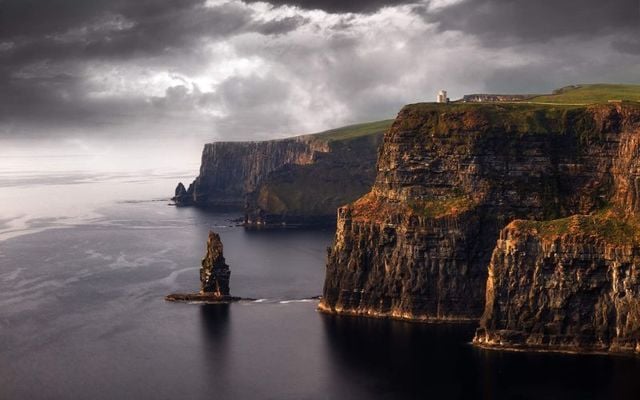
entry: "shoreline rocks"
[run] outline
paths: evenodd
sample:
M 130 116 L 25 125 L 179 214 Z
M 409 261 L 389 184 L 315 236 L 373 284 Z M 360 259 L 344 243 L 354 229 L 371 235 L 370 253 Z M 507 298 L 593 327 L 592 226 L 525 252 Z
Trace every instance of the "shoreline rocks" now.
M 253 300 L 251 299 L 244 299 L 240 297 L 228 296 L 220 296 L 215 294 L 209 293 L 175 293 L 166 296 L 165 300 L 169 301 L 178 302 L 198 302 L 210 304 L 224 304 L 237 301 L 244 300 Z

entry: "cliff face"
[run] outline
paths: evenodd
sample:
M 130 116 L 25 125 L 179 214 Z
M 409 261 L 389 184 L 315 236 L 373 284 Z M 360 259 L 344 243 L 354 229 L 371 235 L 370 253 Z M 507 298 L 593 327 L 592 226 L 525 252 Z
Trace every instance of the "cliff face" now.
M 303 165 L 313 163 L 316 152 L 325 152 L 329 150 L 326 143 L 309 137 L 299 137 L 290 139 L 256 142 L 219 142 L 206 144 L 203 151 L 199 175 L 186 192 L 182 190 L 179 194 L 180 184 L 176 190 L 176 203 L 180 205 L 194 204 L 206 207 L 229 207 L 240 208 L 244 207 L 246 194 L 255 190 L 270 173 L 283 166 L 293 164 Z
M 486 308 L 474 341 L 481 346 L 554 350 L 613 352 L 640 352 L 640 250 L 637 239 L 638 227 L 627 219 L 610 215 L 576 216 L 548 223 L 533 223 L 526 221 L 515 221 L 502 231 L 490 263 L 487 289 Z
M 335 225 L 335 216 L 337 208 L 356 199 L 369 190 L 374 182 L 377 151 L 382 139 L 382 133 L 373 135 L 368 135 L 348 140 L 332 141 L 327 144 L 328 152 L 316 153 L 312 164 L 288 164 L 270 174 L 256 189 L 247 196 L 247 207 L 245 211 L 245 224 L 250 225 L 263 225 L 292 224 L 311 225 L 331 223 Z
M 207 144 L 203 152 L 200 174 L 187 190 L 181 183 L 176 189 L 174 200 L 177 205 L 194 205 L 212 208 L 226 208 L 245 209 L 245 224 L 255 226 L 290 224 L 335 224 L 335 212 L 338 207 L 354 200 L 369 190 L 375 178 L 375 163 L 383 132 L 390 126 L 391 120 L 346 127 L 318 134 L 302 136 L 288 139 L 258 142 L 223 142 Z
M 474 342 L 480 346 L 574 351 L 621 352 L 640 353 L 640 224 L 637 193 L 640 186 L 640 124 L 639 113 L 621 112 L 611 121 L 623 131 L 617 138 L 617 153 L 612 161 L 613 192 L 607 208 L 590 215 L 576 215 L 568 218 L 539 222 L 517 220 L 513 222 L 502 231 L 492 256 L 486 290 L 486 307 Z
M 613 181 L 616 168 L 629 170 L 626 165 L 616 164 L 623 136 L 635 130 L 639 113 L 635 107 L 621 105 L 582 107 L 511 104 L 467 104 L 447 105 L 417 104 L 404 107 L 385 136 L 378 163 L 376 180 L 371 192 L 354 203 L 339 210 L 335 244 L 329 252 L 324 294 L 320 309 L 328 312 L 429 320 L 459 320 L 479 318 L 483 311 L 488 265 L 501 229 L 515 218 L 545 220 L 577 214 L 587 214 L 603 207 L 623 183 Z M 627 197 L 635 197 L 633 181 L 627 183 Z

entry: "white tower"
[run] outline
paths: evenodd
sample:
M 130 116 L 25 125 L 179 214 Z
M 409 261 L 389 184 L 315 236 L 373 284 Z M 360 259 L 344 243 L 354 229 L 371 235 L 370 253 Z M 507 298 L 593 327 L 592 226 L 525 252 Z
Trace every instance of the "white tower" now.
M 448 101 L 447 94 L 446 90 L 440 90 L 437 95 L 437 103 L 447 103 Z

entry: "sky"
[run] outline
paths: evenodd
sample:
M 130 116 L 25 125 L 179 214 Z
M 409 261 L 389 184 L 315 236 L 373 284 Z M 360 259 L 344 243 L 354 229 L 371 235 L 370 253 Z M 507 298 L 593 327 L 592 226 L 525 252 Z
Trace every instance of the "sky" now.
M 394 117 L 403 104 L 434 100 L 437 90 L 446 88 L 453 99 L 469 93 L 545 93 L 567 84 L 604 82 L 640 83 L 640 0 L 362 0 L 287 0 L 267 2 L 231 0 L 0 0 L 0 139 L 24 139 L 53 142 L 94 139 L 106 142 L 129 139 L 180 140 L 202 143 L 217 140 L 258 140 L 308 133 L 350 124 Z

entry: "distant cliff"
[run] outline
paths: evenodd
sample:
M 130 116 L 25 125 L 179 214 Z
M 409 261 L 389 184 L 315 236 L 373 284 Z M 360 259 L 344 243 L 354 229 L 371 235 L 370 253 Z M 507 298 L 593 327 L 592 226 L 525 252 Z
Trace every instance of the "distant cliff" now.
M 622 180 L 615 180 L 616 171 L 627 171 L 626 197 L 636 198 L 636 163 L 620 164 L 621 149 L 628 147 L 625 137 L 640 136 L 640 107 L 631 104 L 586 106 L 515 104 L 459 104 L 417 104 L 404 107 L 384 138 L 377 167 L 377 177 L 372 190 L 354 203 L 340 209 L 335 242 L 329 253 L 324 295 L 319 308 L 325 312 L 422 320 L 459 320 L 478 319 L 484 311 L 488 267 L 502 229 L 515 219 L 544 221 L 578 214 L 587 215 L 609 206 Z M 628 308 L 636 317 L 640 309 Z
M 375 162 L 379 145 L 384 131 L 392 121 L 381 121 L 373 123 L 356 125 L 316 134 L 285 139 L 257 142 L 218 142 L 205 145 L 199 175 L 187 190 L 181 183 L 176 189 L 174 200 L 177 205 L 194 205 L 209 208 L 232 208 L 245 210 L 245 223 L 249 225 L 300 224 L 330 224 L 335 222 L 335 215 L 337 207 L 352 201 L 370 189 L 375 175 Z
M 202 153 L 200 173 L 187 191 L 181 193 L 177 192 L 175 200 L 178 205 L 189 205 L 193 204 L 205 207 L 227 207 L 240 208 L 244 207 L 246 194 L 254 191 L 271 172 L 285 165 L 292 164 L 309 164 L 313 162 L 316 152 L 328 152 L 328 147 L 326 142 L 319 141 L 312 137 L 298 137 L 289 139 L 258 142 L 218 142 L 206 144 Z

